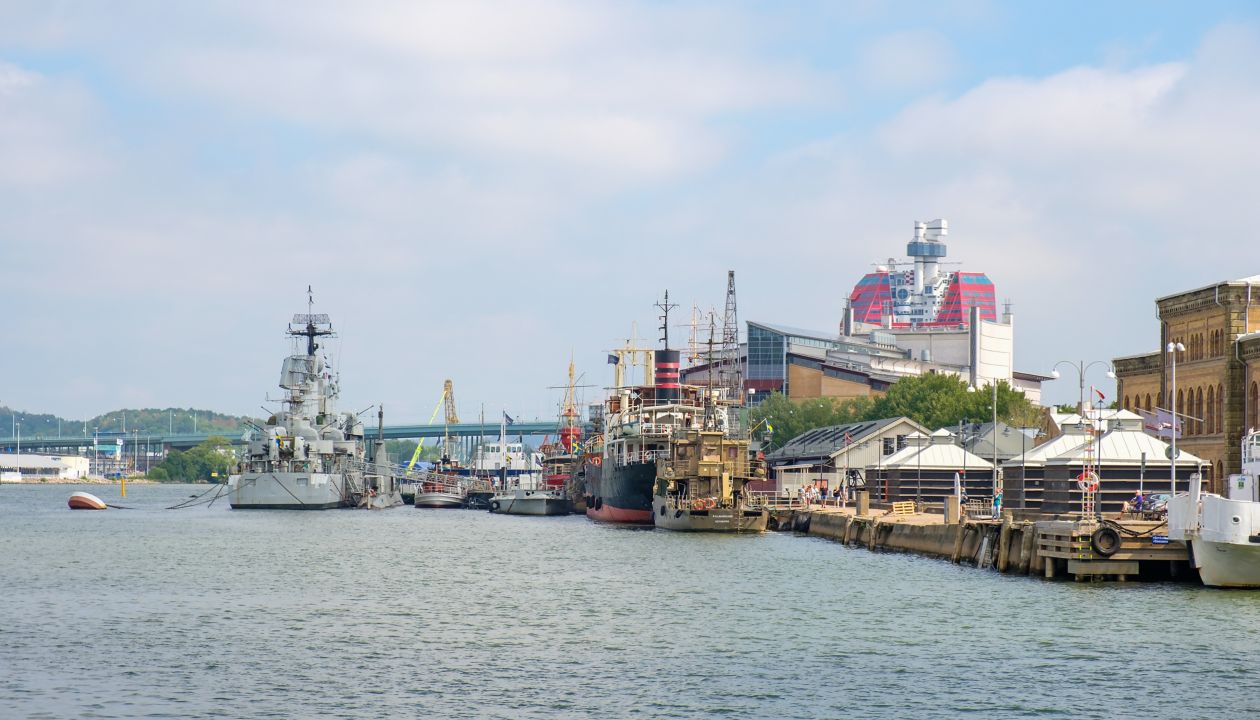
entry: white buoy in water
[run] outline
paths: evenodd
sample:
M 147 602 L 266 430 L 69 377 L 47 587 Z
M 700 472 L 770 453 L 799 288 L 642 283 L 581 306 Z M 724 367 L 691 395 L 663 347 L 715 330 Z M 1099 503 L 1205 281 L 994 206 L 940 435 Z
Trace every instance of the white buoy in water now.
M 107 509 L 107 504 L 99 498 L 89 493 L 83 492 L 73 492 L 68 501 L 69 508 L 73 510 L 103 510 Z

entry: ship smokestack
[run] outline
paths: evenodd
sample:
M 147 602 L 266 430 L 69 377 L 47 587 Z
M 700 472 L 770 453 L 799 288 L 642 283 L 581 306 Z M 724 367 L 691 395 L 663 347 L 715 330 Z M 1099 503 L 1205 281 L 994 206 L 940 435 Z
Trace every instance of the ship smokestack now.
M 658 400 L 669 401 L 677 401 L 680 397 L 680 351 L 664 349 L 654 351 L 656 387 L 656 396 Z

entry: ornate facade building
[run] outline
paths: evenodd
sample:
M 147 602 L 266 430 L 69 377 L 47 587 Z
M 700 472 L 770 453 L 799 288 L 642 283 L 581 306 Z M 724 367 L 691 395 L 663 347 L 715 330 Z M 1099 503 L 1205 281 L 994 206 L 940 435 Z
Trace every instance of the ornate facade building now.
M 1182 433 L 1178 441 L 1178 448 L 1211 462 L 1204 470 L 1214 492 L 1222 492 L 1224 478 L 1241 470 L 1240 441 L 1246 431 L 1260 426 L 1260 280 L 1260 275 L 1244 279 L 1228 281 L 1164 297 L 1156 301 L 1161 331 L 1157 352 L 1117 358 L 1112 362 L 1118 379 L 1117 395 L 1124 408 L 1151 413 L 1172 408 L 1182 419 Z M 1176 352 L 1176 389 L 1173 397 L 1172 354 L 1163 350 L 1171 343 L 1181 343 L 1186 350 Z

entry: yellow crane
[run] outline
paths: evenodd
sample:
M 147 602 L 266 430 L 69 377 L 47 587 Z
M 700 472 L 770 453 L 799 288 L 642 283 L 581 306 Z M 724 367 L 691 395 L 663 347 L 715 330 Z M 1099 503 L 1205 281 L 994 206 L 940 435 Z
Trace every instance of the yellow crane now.
M 459 423 L 459 419 L 456 412 L 453 391 L 453 383 L 452 379 L 445 379 L 442 394 L 428 422 L 431 426 L 440 411 L 445 411 L 445 422 L 447 426 Z M 423 452 L 425 438 L 421 438 L 406 468 L 407 473 L 411 471 Z

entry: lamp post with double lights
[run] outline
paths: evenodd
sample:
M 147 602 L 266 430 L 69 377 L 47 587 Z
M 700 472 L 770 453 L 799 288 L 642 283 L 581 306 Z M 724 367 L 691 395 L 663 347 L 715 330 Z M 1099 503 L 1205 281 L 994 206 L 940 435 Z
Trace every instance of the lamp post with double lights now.
M 1166 352 L 1171 356 L 1171 388 L 1168 401 L 1170 413 L 1172 417 L 1170 460 L 1170 498 L 1176 495 L 1176 463 L 1178 455 L 1177 446 L 1178 427 L 1180 419 L 1178 413 L 1179 409 L 1176 405 L 1176 374 L 1177 354 L 1186 350 L 1182 342 L 1169 342 L 1166 347 Z
M 997 449 L 996 445 L 997 435 L 997 386 L 996 382 L 989 382 L 992 389 L 992 467 L 992 488 L 993 498 L 996 498 L 998 490 L 998 480 Z M 976 392 L 977 390 L 974 386 L 968 385 L 967 392 Z
M 1077 412 L 1084 420 L 1084 398 L 1085 376 L 1089 368 L 1097 364 L 1107 368 L 1106 376 L 1110 379 L 1115 379 L 1116 375 L 1111 365 L 1105 361 L 1097 360 L 1087 363 L 1083 360 L 1075 362 L 1060 359 L 1053 367 L 1051 377 L 1058 380 L 1061 376 L 1058 370 L 1059 365 L 1065 364 L 1078 371 L 1079 390 Z

